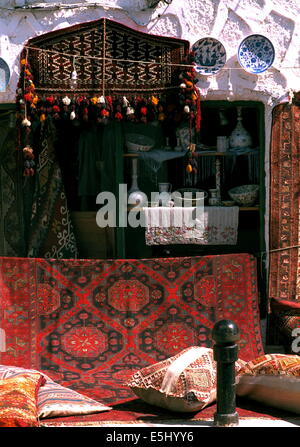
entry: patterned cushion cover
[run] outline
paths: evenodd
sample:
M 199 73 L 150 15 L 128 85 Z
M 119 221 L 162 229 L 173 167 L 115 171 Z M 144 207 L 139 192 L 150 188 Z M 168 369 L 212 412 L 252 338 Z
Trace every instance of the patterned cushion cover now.
M 300 414 L 300 357 L 296 355 L 274 354 L 266 354 L 246 363 L 238 373 L 236 389 L 237 395 L 246 397 L 263 403 L 270 406 L 279 408 Z
M 148 403 L 168 409 L 172 411 L 185 412 L 190 412 L 199 411 L 211 403 L 216 400 L 216 364 L 213 358 L 213 350 L 209 348 L 193 346 L 182 351 L 174 356 L 162 361 L 144 368 L 134 373 L 126 384 L 129 386 L 136 395 Z M 236 365 L 237 372 L 239 371 L 244 362 L 239 360 Z
M 68 388 L 62 386 L 43 373 L 41 373 L 45 379 L 45 384 L 38 390 L 37 405 L 39 418 L 47 418 L 61 416 L 72 416 L 96 413 L 110 410 L 111 408 L 90 398 Z M 17 377 L 25 372 L 34 372 L 39 373 L 38 371 L 11 366 L 0 365 L 0 378 L 13 377 Z
M 46 418 L 58 416 L 65 416 L 91 414 L 111 410 L 111 408 L 105 405 L 66 387 L 64 387 L 55 382 L 47 381 L 45 385 L 40 390 L 38 396 L 38 409 L 40 418 Z
M 37 398 L 38 390 L 45 380 L 41 374 L 31 373 L 27 373 L 14 377 L 0 380 L 0 427 L 30 427 L 39 426 L 37 403 Z

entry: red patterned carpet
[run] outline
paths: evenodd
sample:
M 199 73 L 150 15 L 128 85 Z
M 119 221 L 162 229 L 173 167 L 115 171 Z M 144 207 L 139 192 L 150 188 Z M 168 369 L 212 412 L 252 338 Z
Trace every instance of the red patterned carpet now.
M 7 351 L 1 354 L 1 363 L 41 370 L 60 383 L 98 400 L 110 404 L 130 399 L 134 396 L 122 383 L 135 370 L 164 359 L 189 346 L 212 346 L 211 331 L 216 321 L 223 318 L 230 318 L 239 326 L 241 333 L 239 358 L 249 360 L 263 353 L 260 332 L 257 304 L 256 260 L 248 254 L 232 254 L 226 255 L 186 258 L 135 260 L 54 260 L 19 258 L 0 258 L 1 285 L 1 328 L 5 330 Z

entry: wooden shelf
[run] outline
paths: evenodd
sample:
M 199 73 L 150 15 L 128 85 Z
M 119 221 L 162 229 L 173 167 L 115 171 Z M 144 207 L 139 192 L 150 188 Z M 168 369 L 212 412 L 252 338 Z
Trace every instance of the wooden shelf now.
M 241 153 L 241 154 L 229 151 L 225 152 L 219 152 L 215 150 L 215 148 L 214 147 L 212 151 L 197 151 L 193 153 L 196 157 L 214 156 L 221 157 L 229 156 L 244 155 L 250 154 L 256 152 L 249 152 Z M 137 152 L 135 153 L 126 153 L 122 156 L 128 158 L 133 157 L 138 157 L 140 156 L 142 152 Z M 165 152 L 174 153 L 178 153 L 178 151 L 167 151 Z M 152 152 L 150 151 L 145 151 L 148 152 Z
M 151 153 L 151 149 L 150 151 L 139 152 L 133 153 L 125 153 L 124 152 L 123 157 L 130 158 L 135 157 L 139 157 L 141 154 L 146 153 Z M 185 152 L 183 151 L 173 151 L 169 150 L 168 152 L 167 150 L 164 152 L 169 153 L 174 153 L 178 154 L 179 153 L 183 155 L 181 156 L 185 155 Z
M 193 153 L 197 155 L 195 156 L 220 156 L 233 155 L 233 153 L 227 152 L 208 151 L 206 152 L 195 152 Z M 141 154 L 141 152 L 137 152 L 135 153 L 127 153 L 123 154 L 123 157 L 129 158 L 134 157 L 139 157 Z M 178 151 L 165 151 L 168 153 L 178 153 Z M 150 151 L 145 151 L 148 152 L 152 152 Z M 182 153 L 184 152 L 183 150 Z
M 239 207 L 239 210 L 242 211 L 259 211 L 259 206 L 253 206 L 249 207 Z M 134 209 L 135 212 L 139 212 L 143 210 L 141 209 L 143 208 L 127 207 L 127 211 L 130 211 Z M 229 208 L 230 207 L 222 206 L 225 208 Z M 234 204 L 233 206 L 235 206 Z M 207 207 L 209 207 L 208 205 Z
M 251 152 L 242 152 L 240 153 L 232 151 L 221 152 L 215 151 L 217 150 L 214 150 L 210 151 L 202 151 L 194 152 L 194 155 L 198 157 L 211 156 L 221 157 L 230 156 L 246 155 L 250 154 L 254 154 L 256 153 L 255 151 Z
M 259 206 L 252 206 L 250 207 L 239 207 L 240 211 L 259 211 Z
M 233 153 L 225 152 L 219 152 L 215 150 L 211 150 L 213 151 L 204 151 L 194 152 L 194 155 L 198 157 L 209 156 L 224 156 L 232 154 Z

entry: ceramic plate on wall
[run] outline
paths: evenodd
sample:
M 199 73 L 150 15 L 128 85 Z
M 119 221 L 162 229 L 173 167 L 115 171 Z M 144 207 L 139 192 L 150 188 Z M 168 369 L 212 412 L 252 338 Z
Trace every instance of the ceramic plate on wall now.
M 225 65 L 226 61 L 226 51 L 222 43 L 216 39 L 210 37 L 206 37 L 199 40 L 193 44 L 192 49 L 194 56 L 195 69 L 197 73 L 204 75 L 208 75 L 215 74 Z
M 265 71 L 272 66 L 275 56 L 275 51 L 272 42 L 264 36 L 259 34 L 255 34 L 247 37 L 240 43 L 238 50 L 238 59 L 240 64 L 244 69 L 246 71 L 250 73 L 257 74 L 261 73 Z
M 5 61 L 4 59 L 0 58 L 0 92 L 2 92 L 6 91 L 10 78 L 10 71 L 9 67 Z

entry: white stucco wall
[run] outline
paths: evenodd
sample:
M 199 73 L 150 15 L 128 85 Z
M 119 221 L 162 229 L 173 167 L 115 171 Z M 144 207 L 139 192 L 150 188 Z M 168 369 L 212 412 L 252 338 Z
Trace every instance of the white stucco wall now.
M 19 55 L 23 45 L 29 38 L 54 30 L 103 17 L 109 18 L 141 31 L 161 35 L 186 39 L 192 44 L 202 37 L 211 36 L 220 40 L 226 48 L 227 60 L 225 68 L 215 76 L 199 77 L 198 85 L 203 99 L 254 100 L 262 101 L 265 105 L 266 140 L 265 144 L 267 150 L 270 142 L 271 118 L 272 108 L 285 97 L 289 90 L 300 90 L 300 63 L 300 0 L 173 0 L 170 6 L 161 1 L 155 9 L 147 9 L 147 0 L 49 0 L 45 1 L 29 0 L 0 0 L 0 56 L 5 59 L 11 70 L 12 76 L 6 92 L 0 92 L 0 103 L 14 102 L 19 72 Z M 249 74 L 242 70 L 237 60 L 238 45 L 243 38 L 252 33 L 262 33 L 272 41 L 276 52 L 274 64 L 268 71 L 259 75 Z M 269 151 L 266 150 L 265 163 L 267 191 L 269 182 Z M 268 213 L 266 213 L 266 241 L 268 244 Z M 268 193 L 266 207 L 268 211 Z
M 0 103 L 14 101 L 15 89 L 19 71 L 18 57 L 23 45 L 29 38 L 51 31 L 106 16 L 138 30 L 155 34 L 186 39 L 192 44 L 202 37 L 211 36 L 218 38 L 225 46 L 227 53 L 227 63 L 223 70 L 215 76 L 199 77 L 198 86 L 201 90 L 203 97 L 229 99 L 258 99 L 272 106 L 290 89 L 299 90 L 300 69 L 284 68 L 300 66 L 300 0 L 173 0 L 170 6 L 161 1 L 155 9 L 147 9 L 147 0 L 49 0 L 45 1 L 31 0 L 0 0 L 0 54 L 8 63 L 12 72 L 11 82 L 6 92 L 0 93 Z M 237 58 L 237 49 L 240 42 L 244 37 L 253 33 L 265 34 L 273 43 L 276 51 L 276 57 L 272 68 L 259 76 L 248 74 L 240 68 Z

